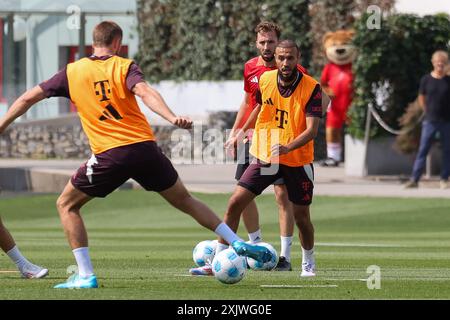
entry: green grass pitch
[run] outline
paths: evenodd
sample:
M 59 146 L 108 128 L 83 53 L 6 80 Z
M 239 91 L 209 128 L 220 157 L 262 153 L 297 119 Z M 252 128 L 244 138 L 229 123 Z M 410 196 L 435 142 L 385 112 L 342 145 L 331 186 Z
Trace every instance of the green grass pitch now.
M 6 225 L 13 234 L 21 250 L 29 259 L 50 269 L 50 275 L 42 280 L 22 280 L 14 266 L 3 252 L 0 258 L 0 300 L 11 299 L 202 299 L 445 299 L 450 299 L 450 199 L 411 199 L 348 197 L 315 197 L 312 207 L 312 217 L 316 232 L 317 278 L 303 279 L 299 277 L 301 258 L 300 242 L 296 236 L 293 247 L 293 272 L 248 272 L 243 280 L 234 285 L 225 285 L 210 277 L 190 277 L 187 272 L 192 265 L 192 249 L 201 240 L 214 239 L 214 234 L 198 225 L 189 217 L 172 208 L 156 194 L 133 190 L 115 192 L 105 200 L 96 199 L 85 207 L 83 214 L 90 238 L 91 255 L 100 286 L 99 290 L 55 290 L 52 286 L 66 279 L 68 266 L 73 265 L 74 260 L 65 238 L 54 205 L 57 195 L 24 196 L 0 200 L 0 212 Z M 279 250 L 278 217 L 273 194 L 257 197 L 264 240 L 272 244 Z M 222 217 L 229 195 L 196 194 Z M 367 266 L 378 265 L 381 271 L 381 289 L 369 290 L 365 279 L 371 275 L 367 273 Z M 246 233 L 242 225 L 238 233 L 246 239 Z

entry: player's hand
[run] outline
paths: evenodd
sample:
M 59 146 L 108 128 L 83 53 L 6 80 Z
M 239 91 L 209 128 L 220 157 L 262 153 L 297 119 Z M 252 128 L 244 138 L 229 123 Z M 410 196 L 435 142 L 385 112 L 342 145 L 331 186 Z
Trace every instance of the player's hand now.
M 272 157 L 278 157 L 285 154 L 289 153 L 291 150 L 286 146 L 279 144 L 274 144 L 271 149 L 271 153 Z
M 322 87 L 324 92 L 327 94 L 330 99 L 334 99 L 335 98 L 335 94 L 333 90 L 331 88 L 327 87 L 323 87 L 325 86 Z
M 193 124 L 192 120 L 187 117 L 175 117 L 172 123 L 177 126 L 183 129 L 191 129 Z
M 234 159 L 236 158 L 237 152 L 237 136 L 230 136 L 230 138 L 226 141 L 224 146 L 227 153 L 230 156 Z
M 244 136 L 244 132 L 241 130 L 237 130 L 239 131 L 232 131 L 227 141 L 226 141 L 224 146 L 228 153 L 230 155 L 234 158 L 236 156 L 238 143 L 243 140 Z
M 237 145 L 237 141 L 238 137 L 236 136 L 230 136 L 228 140 L 225 143 L 225 149 L 235 149 Z

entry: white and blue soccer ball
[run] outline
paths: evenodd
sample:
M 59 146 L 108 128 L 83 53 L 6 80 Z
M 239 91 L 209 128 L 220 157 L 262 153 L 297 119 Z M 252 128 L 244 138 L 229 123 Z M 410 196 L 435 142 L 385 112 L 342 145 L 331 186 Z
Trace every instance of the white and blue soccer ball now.
M 216 255 L 213 261 L 212 266 L 212 270 L 214 275 L 216 279 L 223 283 L 228 284 L 233 284 L 239 282 L 245 275 L 247 267 L 247 263 L 245 258 L 238 255 L 234 250 L 230 248 L 222 251 Z
M 273 246 L 268 243 L 262 242 L 260 242 L 255 245 L 263 246 L 267 248 L 272 254 L 272 259 L 269 261 L 265 263 L 260 262 L 254 259 L 247 257 L 247 263 L 250 268 L 250 269 L 260 271 L 269 271 L 275 268 L 278 262 L 278 256 L 277 252 Z
M 206 264 L 211 264 L 214 258 L 217 244 L 217 240 L 204 240 L 206 241 L 202 241 L 195 246 L 193 250 L 193 260 L 196 265 L 200 267 L 204 266 Z

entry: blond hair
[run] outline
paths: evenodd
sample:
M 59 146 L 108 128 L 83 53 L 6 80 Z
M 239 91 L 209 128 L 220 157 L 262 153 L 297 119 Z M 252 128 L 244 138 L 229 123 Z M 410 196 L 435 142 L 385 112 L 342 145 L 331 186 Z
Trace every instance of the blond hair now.
M 443 50 L 438 50 L 434 52 L 432 56 L 432 60 L 434 60 L 439 57 L 440 57 L 444 58 L 447 62 L 449 61 L 449 57 L 447 52 Z

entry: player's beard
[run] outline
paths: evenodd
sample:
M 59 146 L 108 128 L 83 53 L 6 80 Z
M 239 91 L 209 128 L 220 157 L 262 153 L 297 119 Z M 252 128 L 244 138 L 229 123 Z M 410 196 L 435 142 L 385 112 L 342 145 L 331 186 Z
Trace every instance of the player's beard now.
M 273 61 L 275 56 L 274 55 L 273 53 L 271 56 L 267 57 L 262 54 L 261 55 L 262 59 L 266 62 L 271 62 Z
M 296 79 L 298 72 L 298 71 L 296 67 L 294 67 L 294 68 L 290 74 L 286 76 L 279 70 L 279 72 L 278 73 L 281 80 L 286 83 L 290 83 L 292 82 Z

